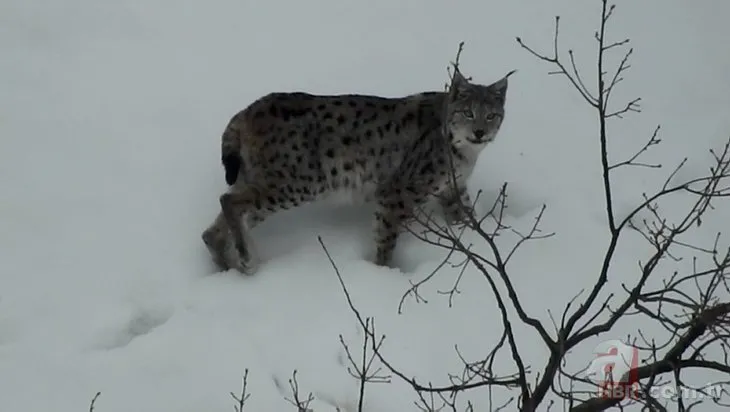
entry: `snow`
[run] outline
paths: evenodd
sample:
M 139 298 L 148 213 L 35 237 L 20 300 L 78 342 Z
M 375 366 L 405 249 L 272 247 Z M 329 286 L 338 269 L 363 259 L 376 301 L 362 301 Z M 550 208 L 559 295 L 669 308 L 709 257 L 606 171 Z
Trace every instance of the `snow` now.
M 454 345 L 469 359 L 477 359 L 501 337 L 500 318 L 487 283 L 473 269 L 467 272 L 453 304 L 435 291 L 450 288 L 459 269 L 445 269 L 420 291 L 429 304 L 406 300 L 402 315 L 396 309 L 410 282 L 420 280 L 439 264 L 446 252 L 404 236 L 397 250 L 398 268 L 379 268 L 364 259 L 371 242 L 370 207 L 320 203 L 277 215 L 253 231 L 264 262 L 255 277 L 215 271 L 199 236 L 218 211 L 218 197 L 226 188 L 219 160 L 219 136 L 230 115 L 269 91 L 301 90 L 319 93 L 368 93 L 394 96 L 442 88 L 459 41 L 466 41 L 461 71 L 486 85 L 517 67 L 510 80 L 506 121 L 496 141 L 483 153 L 470 182 L 470 192 L 484 191 L 477 210 L 486 211 L 504 181 L 509 182 L 508 224 L 527 229 L 544 202 L 548 206 L 541 226 L 554 237 L 524 246 L 509 271 L 528 312 L 549 323 L 548 310 L 560 314 L 570 297 L 593 284 L 607 239 L 595 118 L 564 78 L 546 75 L 553 68 L 533 58 L 515 43 L 516 35 L 535 48 L 550 51 L 554 16 L 560 13 L 563 47 L 575 49 L 581 65 L 592 71 L 595 52 L 592 36 L 600 11 L 598 2 L 504 0 L 451 2 L 404 0 L 282 2 L 136 0 L 124 2 L 13 0 L 0 4 L 0 136 L 0 411 L 84 411 L 99 390 L 96 412 L 230 410 L 245 368 L 249 369 L 247 411 L 291 410 L 287 381 L 295 369 L 303 394 L 313 392 L 315 412 L 334 411 L 333 403 L 354 411 L 359 389 L 346 370 L 340 333 L 357 358 L 363 337 L 317 236 L 326 243 L 360 312 L 375 319 L 377 332 L 387 334 L 382 353 L 409 376 L 441 386 L 462 369 Z M 721 145 L 730 133 L 730 57 L 722 51 L 730 30 L 724 20 L 730 5 L 714 1 L 699 8 L 679 0 L 621 1 L 608 32 L 617 39 L 629 35 L 635 48 L 632 67 L 615 98 L 620 101 L 642 96 L 642 112 L 611 123 L 611 156 L 618 160 L 638 149 L 659 122 L 664 143 L 648 157 L 670 167 L 687 155 L 691 158 L 683 178 L 705 172 L 709 148 Z M 392 383 L 367 386 L 366 411 L 413 411 L 416 394 L 394 376 Z M 653 190 L 669 170 L 620 173 L 615 177 L 617 214 L 627 213 L 643 191 Z M 636 262 L 648 248 L 637 236 L 625 237 L 613 268 L 612 289 L 637 277 Z M 526 363 L 540 369 L 547 354 L 532 330 L 516 325 L 517 338 Z M 730 202 L 725 200 L 690 238 L 706 244 L 730 221 Z M 592 357 L 590 344 L 571 355 L 576 364 L 586 365 Z M 622 338 L 640 326 L 627 322 L 603 339 Z M 666 206 L 669 213 L 680 212 L 687 199 L 676 197 Z M 485 411 L 487 396 L 483 390 L 467 394 Z M 501 371 L 512 371 L 511 358 L 498 359 Z

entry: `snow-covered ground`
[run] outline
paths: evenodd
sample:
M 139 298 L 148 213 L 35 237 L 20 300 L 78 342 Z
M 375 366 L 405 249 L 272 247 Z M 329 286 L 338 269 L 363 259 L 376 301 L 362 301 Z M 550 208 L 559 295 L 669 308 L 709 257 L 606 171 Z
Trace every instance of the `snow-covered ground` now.
M 218 211 L 218 197 L 226 188 L 219 160 L 219 135 L 231 115 L 268 91 L 300 90 L 319 93 L 368 93 L 394 96 L 442 88 L 459 41 L 464 40 L 462 71 L 479 83 L 490 83 L 516 67 L 508 92 L 507 118 L 496 142 L 483 153 L 470 184 L 470 192 L 485 191 L 478 208 L 484 212 L 504 181 L 509 182 L 508 224 L 528 228 L 543 202 L 548 205 L 542 227 L 556 236 L 524 247 L 512 264 L 511 276 L 530 313 L 548 322 L 548 309 L 559 314 L 568 300 L 594 281 L 607 240 L 594 115 L 563 78 L 546 75 L 553 68 L 519 48 L 515 36 L 544 51 L 552 46 L 553 15 L 560 14 L 563 47 L 575 49 L 582 67 L 593 71 L 595 41 L 591 38 L 600 14 L 599 1 L 474 0 L 470 1 L 403 0 L 211 1 L 132 0 L 127 2 L 11 0 L 0 5 L 0 411 L 82 411 L 99 390 L 96 412 L 230 410 L 244 370 L 248 367 L 249 411 L 293 411 L 284 398 L 294 368 L 302 391 L 316 396 L 316 412 L 334 410 L 327 402 L 351 408 L 358 396 L 356 383 L 345 370 L 340 333 L 357 357 L 363 339 L 317 236 L 325 241 L 359 309 L 387 336 L 382 353 L 409 376 L 441 386 L 462 367 L 453 345 L 475 360 L 501 337 L 500 319 L 487 284 L 475 271 L 468 271 L 452 308 L 437 290 L 450 287 L 457 271 L 446 269 L 421 291 L 429 304 L 407 300 L 401 316 L 397 306 L 410 281 L 424 278 L 446 253 L 404 236 L 396 255 L 401 269 L 378 268 L 364 259 L 371 241 L 370 208 L 321 203 L 274 216 L 253 232 L 265 262 L 256 276 L 246 278 L 234 272 L 216 273 L 199 236 Z M 642 113 L 611 124 L 611 155 L 618 160 L 638 148 L 660 122 L 664 143 L 649 156 L 669 166 L 690 155 L 685 177 L 706 171 L 707 148 L 720 146 L 730 133 L 730 57 L 727 53 L 729 3 L 718 1 L 645 0 L 621 1 L 608 31 L 617 40 L 629 35 L 636 53 L 615 99 L 642 97 Z M 621 173 L 615 178 L 617 211 L 624 213 L 667 174 L 666 169 Z M 414 411 L 415 394 L 396 377 L 391 384 L 373 384 L 367 388 L 367 411 Z M 647 247 L 637 236 L 628 236 L 613 267 L 612 288 L 637 276 L 636 262 Z M 516 334 L 527 362 L 540 369 L 547 354 L 532 331 L 517 326 Z M 730 202 L 724 201 L 692 236 L 706 243 L 730 220 Z M 607 339 L 621 338 L 641 325 L 621 324 Z M 591 346 L 574 353 L 575 364 L 590 362 Z M 469 393 L 479 410 L 486 410 L 484 391 Z M 511 371 L 511 359 L 506 358 L 501 371 Z

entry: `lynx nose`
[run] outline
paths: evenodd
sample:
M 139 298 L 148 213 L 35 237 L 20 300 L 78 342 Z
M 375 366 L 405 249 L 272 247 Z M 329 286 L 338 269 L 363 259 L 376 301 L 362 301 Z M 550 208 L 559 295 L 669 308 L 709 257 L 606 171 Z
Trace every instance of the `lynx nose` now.
M 485 131 L 481 129 L 476 129 L 478 130 L 474 130 L 474 134 L 476 138 L 480 139 L 485 135 Z

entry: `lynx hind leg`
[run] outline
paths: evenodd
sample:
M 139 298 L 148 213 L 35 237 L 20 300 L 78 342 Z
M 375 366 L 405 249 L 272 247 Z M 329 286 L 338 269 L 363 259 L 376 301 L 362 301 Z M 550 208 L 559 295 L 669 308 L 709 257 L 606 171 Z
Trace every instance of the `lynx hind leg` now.
M 237 256 L 234 260 L 236 268 L 243 273 L 252 274 L 257 270 L 259 261 L 249 231 L 262 222 L 269 216 L 279 211 L 295 207 L 306 201 L 311 201 L 314 196 L 301 194 L 291 195 L 295 192 L 291 187 L 284 185 L 278 185 L 276 189 L 263 190 L 251 185 L 247 185 L 241 189 L 223 194 L 220 198 L 223 218 L 230 231 L 234 252 Z
M 249 231 L 253 228 L 254 214 L 257 204 L 261 205 L 259 193 L 250 188 L 234 191 L 230 191 L 220 196 L 221 213 L 223 224 L 227 232 L 232 256 L 227 261 L 229 266 L 245 274 L 254 274 L 258 268 L 258 258 L 255 253 L 253 243 Z
M 212 224 L 202 233 L 201 237 L 209 252 L 215 264 L 223 271 L 233 268 L 241 270 L 238 266 L 238 256 L 234 247 L 232 232 L 230 230 L 222 212 L 220 212 Z

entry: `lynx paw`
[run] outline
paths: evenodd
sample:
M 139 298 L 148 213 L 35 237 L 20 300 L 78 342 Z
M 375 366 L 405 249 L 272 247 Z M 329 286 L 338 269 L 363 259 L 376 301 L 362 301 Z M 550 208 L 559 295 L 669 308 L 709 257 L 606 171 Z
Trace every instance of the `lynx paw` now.
M 251 249 L 250 242 L 246 246 L 245 251 L 235 247 L 230 247 L 226 252 L 226 260 L 231 268 L 235 269 L 241 273 L 247 275 L 252 275 L 258 271 L 258 259 Z
M 243 254 L 235 245 L 233 237 L 229 231 L 224 231 L 213 228 L 205 231 L 202 235 L 202 239 L 208 249 L 213 260 L 221 270 L 235 269 L 243 274 L 250 275 L 254 274 L 258 268 L 258 262 L 251 249 L 250 242 L 242 244 Z
M 393 255 L 393 251 L 389 250 L 377 249 L 371 256 L 371 262 L 378 266 L 385 267 L 392 267 Z
M 473 216 L 474 211 L 471 207 L 467 206 L 459 207 L 461 206 L 454 206 L 449 208 L 444 211 L 445 219 L 449 224 L 464 224 L 468 222 L 469 216 Z

